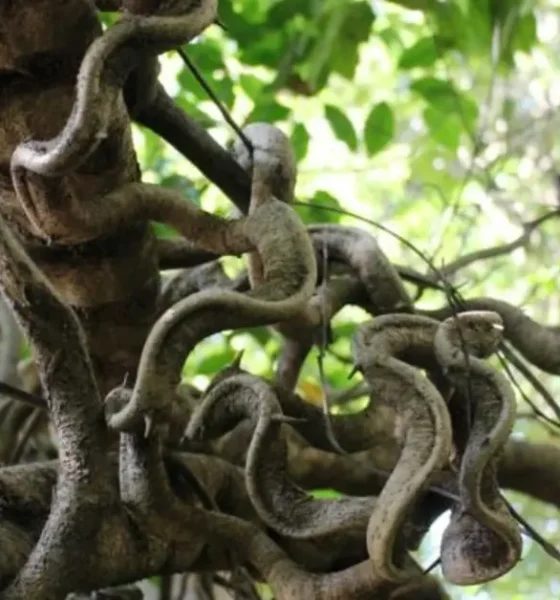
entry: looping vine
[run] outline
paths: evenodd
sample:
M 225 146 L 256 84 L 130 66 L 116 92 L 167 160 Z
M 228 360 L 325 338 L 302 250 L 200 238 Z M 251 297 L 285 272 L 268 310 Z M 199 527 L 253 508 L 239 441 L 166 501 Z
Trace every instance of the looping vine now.
M 442 539 L 442 566 L 444 574 L 449 581 L 460 584 L 480 583 L 497 578 L 514 567 L 521 555 L 521 539 L 518 527 L 498 489 L 496 461 L 511 433 L 516 417 L 515 398 L 511 387 L 503 375 L 482 361 L 497 350 L 503 334 L 503 321 L 497 313 L 486 311 L 470 311 L 448 319 L 439 326 L 434 343 L 437 357 L 449 378 L 464 400 L 471 403 L 471 411 L 462 414 L 472 414 L 471 423 L 467 425 L 466 440 L 460 440 L 458 485 L 460 501 L 453 510 L 451 521 Z
M 213 387 L 203 399 L 188 424 L 186 435 L 191 439 L 209 439 L 221 436 L 242 419 L 251 419 L 254 423 L 254 430 L 245 463 L 245 477 L 248 493 L 255 509 L 265 523 L 283 535 L 299 539 L 323 537 L 344 531 L 347 535 L 353 532 L 359 536 L 366 524 L 373 502 L 371 498 L 347 498 L 323 501 L 315 499 L 290 481 L 288 473 L 288 461 L 286 443 L 282 435 L 282 423 L 290 424 L 297 420 L 284 415 L 272 390 L 264 381 L 253 376 L 240 374 L 231 376 Z
M 32 396 L 38 417 L 48 414 L 60 440 L 59 462 L 0 470 L 0 536 L 8 550 L 0 551 L 0 584 L 5 600 L 61 598 L 79 588 L 103 588 L 156 574 L 250 570 L 251 578 L 267 580 L 277 600 L 355 600 L 444 596 L 408 556 L 435 518 L 453 502 L 451 523 L 444 534 L 441 559 L 445 578 L 462 585 L 498 578 L 519 561 L 522 539 L 497 484 L 498 463 L 515 420 L 515 397 L 506 379 L 485 362 L 505 336 L 530 362 L 551 373 L 560 373 L 558 328 L 540 326 L 511 305 L 492 299 L 474 299 L 420 316 L 402 281 L 445 291 L 447 284 L 392 264 L 370 233 L 340 225 L 304 225 L 294 210 L 297 167 L 288 138 L 272 124 L 254 123 L 244 128 L 231 157 L 175 105 L 157 81 L 157 55 L 190 42 L 216 20 L 217 0 L 99 0 L 97 7 L 125 11 L 120 21 L 103 33 L 91 29 L 92 42 L 82 58 L 72 110 L 57 136 L 38 142 L 34 131 L 24 131 L 11 153 L 11 180 L 20 213 L 13 220 L 22 239 L 9 226 L 2 195 L 0 207 L 0 285 L 30 341 L 44 387 L 44 397 Z M 371 404 L 361 413 L 332 415 L 326 424 L 320 410 L 293 393 L 304 362 L 314 344 L 325 350 L 333 317 L 346 305 L 358 304 L 376 318 L 358 327 L 352 345 L 353 361 L 364 377 Z M 246 216 L 227 220 L 201 210 L 170 189 L 141 183 L 129 131 L 130 114 L 191 154 L 207 175 L 248 211 Z M 203 391 L 181 382 L 182 366 L 200 341 L 220 331 L 272 325 L 284 338 L 273 384 L 239 369 L 240 356 Z M 31 239 L 37 261 L 55 264 L 60 255 L 82 267 L 89 260 L 104 265 L 88 292 L 142 261 L 139 298 L 127 304 L 118 285 L 85 307 L 61 283 L 49 281 L 24 247 Z M 2 337 L 0 376 L 13 376 L 17 341 L 0 305 Z M 247 255 L 247 275 L 231 282 L 218 260 L 224 255 Z M 119 322 L 129 317 L 134 339 L 122 364 L 120 331 L 113 333 L 108 313 Z M 170 224 L 181 236 L 178 241 L 156 241 L 149 231 L 148 219 Z M 310 494 L 318 480 L 349 496 L 321 500 Z M 109 333 L 118 348 L 104 363 L 98 340 Z M 19 456 L 38 419 L 28 420 L 12 456 Z M 103 250 L 106 243 L 126 256 L 119 270 Z M 162 288 L 159 269 L 187 267 Z M 79 571 L 73 565 L 80 544 L 87 545 L 88 559 Z M 102 172 L 95 171 L 112 152 L 119 158 Z M 333 438 L 352 454 L 332 454 Z M 143 252 L 134 254 L 131 238 Z
M 367 545 L 373 568 L 380 577 L 392 581 L 403 581 L 418 575 L 413 572 L 408 572 L 395 562 L 395 555 L 398 533 L 410 508 L 430 482 L 430 478 L 448 462 L 451 449 L 452 431 L 449 417 L 445 403 L 438 391 L 418 370 L 401 360 L 402 355 L 418 353 L 431 347 L 437 323 L 421 316 L 388 315 L 379 317 L 359 329 L 353 340 L 353 354 L 356 365 L 363 373 L 375 395 L 378 381 L 383 382 L 384 390 L 397 404 L 397 412 L 402 420 L 403 446 L 398 462 L 383 488 L 369 522 L 367 532 Z

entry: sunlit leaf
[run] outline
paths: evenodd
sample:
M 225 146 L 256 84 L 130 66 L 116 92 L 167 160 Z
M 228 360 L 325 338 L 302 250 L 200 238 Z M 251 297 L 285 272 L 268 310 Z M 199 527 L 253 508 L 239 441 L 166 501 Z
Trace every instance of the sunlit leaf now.
M 211 117 L 205 112 L 199 108 L 192 102 L 190 102 L 184 98 L 185 97 L 181 95 L 175 98 L 175 102 L 188 114 L 196 120 L 198 124 L 205 128 L 209 128 L 214 127 L 216 123 L 215 119 Z
M 221 45 L 219 45 L 217 41 L 204 40 L 204 43 L 190 44 L 183 49 L 198 69 L 204 73 L 209 73 L 215 70 L 222 69 L 224 68 L 224 62 Z
M 293 148 L 298 162 L 302 160 L 306 155 L 308 150 L 309 142 L 309 134 L 305 126 L 301 123 L 297 123 L 294 128 L 291 137 L 292 146 Z
M 429 11 L 433 10 L 437 8 L 439 3 L 437 0 L 388 0 L 391 2 L 412 10 Z
M 331 105 L 325 105 L 325 115 L 333 131 L 337 138 L 346 143 L 351 150 L 356 150 L 358 145 L 358 139 L 354 127 L 351 122 L 343 111 L 335 106 Z
M 415 44 L 404 50 L 399 59 L 398 66 L 402 69 L 411 69 L 415 67 L 425 67 L 433 65 L 436 61 L 442 58 L 447 50 L 452 47 L 452 42 L 449 38 L 445 38 L 441 36 L 428 36 L 416 42 Z
M 249 74 L 242 74 L 239 79 L 239 83 L 244 92 L 248 95 L 251 99 L 256 100 L 261 93 L 263 89 L 265 84 L 257 77 L 253 75 Z
M 301 382 L 298 386 L 298 393 L 300 393 L 304 399 L 306 401 L 317 406 L 322 406 L 323 393 L 322 389 L 315 381 L 307 380 Z
M 512 46 L 516 50 L 526 52 L 530 52 L 537 41 L 537 23 L 535 14 L 531 13 L 522 16 L 517 22 L 513 36 Z
M 197 374 L 207 375 L 214 374 L 230 364 L 234 359 L 236 354 L 234 350 L 227 345 L 220 353 L 213 353 L 206 357 L 197 364 Z
M 300 69 L 300 73 L 313 89 L 318 90 L 325 86 L 332 72 L 336 72 L 348 79 L 353 78 L 358 62 L 360 45 L 368 40 L 375 17 L 369 2 L 365 1 L 357 2 L 340 2 L 324 3 L 318 26 L 318 33 L 305 56 L 305 60 Z
M 310 223 L 319 222 L 326 222 L 337 223 L 340 219 L 340 215 L 335 212 L 327 210 L 322 210 L 320 206 L 340 209 L 340 205 L 337 199 L 332 196 L 329 192 L 322 190 L 315 193 L 315 194 L 308 202 L 308 206 L 303 207 L 298 206 L 298 213 L 304 222 Z
M 342 495 L 335 490 L 325 489 L 319 490 L 313 490 L 310 492 L 313 497 L 319 499 L 333 499 L 340 498 Z
M 290 113 L 290 109 L 270 97 L 267 101 L 261 101 L 252 111 L 247 118 L 247 122 L 255 122 L 260 121 L 273 123 L 286 119 Z
M 463 93 L 457 91 L 452 83 L 448 81 L 432 77 L 425 77 L 412 82 L 411 89 L 420 95 L 435 109 L 445 115 L 454 114 L 458 115 L 461 119 L 466 130 L 471 131 L 474 129 L 478 113 L 478 107 L 474 101 Z
M 389 105 L 385 102 L 381 102 L 373 107 L 366 120 L 364 131 L 364 137 L 367 151 L 370 156 L 375 155 L 387 146 L 394 136 L 394 117 L 393 112 Z
M 446 117 L 442 117 L 441 112 L 429 106 L 424 112 L 424 119 L 430 131 L 432 138 L 443 145 L 455 151 L 459 144 L 461 133 L 461 125 L 456 115 L 452 113 Z

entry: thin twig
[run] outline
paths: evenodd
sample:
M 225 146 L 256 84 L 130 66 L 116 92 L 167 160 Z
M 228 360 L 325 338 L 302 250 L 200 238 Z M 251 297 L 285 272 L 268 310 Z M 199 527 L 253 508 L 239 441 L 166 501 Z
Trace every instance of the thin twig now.
M 465 361 L 466 371 L 466 381 L 467 397 L 466 408 L 467 434 L 471 431 L 473 424 L 475 410 L 472 389 L 471 368 L 470 355 L 467 349 L 466 342 L 458 318 L 456 297 L 451 289 L 449 289 L 447 281 L 444 280 L 445 295 L 452 312 L 452 317 L 457 328 L 462 353 Z
M 324 361 L 325 351 L 328 345 L 328 332 L 329 320 L 324 300 L 326 295 L 323 295 L 323 300 L 320 304 L 321 324 L 321 337 L 320 341 L 317 361 L 321 388 L 321 397 L 327 438 L 333 449 L 342 455 L 349 456 L 347 452 L 341 447 L 336 437 L 331 419 L 329 397 L 327 389 L 327 383 L 324 368 Z M 323 275 L 322 288 L 326 290 L 328 279 L 328 249 L 326 236 L 323 241 Z
M 14 464 L 18 463 L 28 442 L 44 415 L 44 412 L 38 408 L 35 408 L 27 418 L 19 433 L 18 439 L 8 459 L 9 464 Z
M 0 382 L 0 394 L 5 396 L 12 400 L 21 401 L 39 408 L 47 408 L 45 400 L 42 398 L 24 391 L 4 382 Z
M 253 156 L 254 148 L 251 142 L 235 122 L 228 111 L 223 105 L 220 100 L 198 70 L 197 68 L 182 48 L 177 48 L 178 53 L 197 81 L 210 97 L 226 121 L 238 136 L 246 147 L 251 157 Z
M 527 522 L 525 518 L 506 500 L 507 507 L 513 516 L 523 527 L 527 535 L 532 539 L 550 556 L 556 561 L 560 562 L 560 550 L 547 540 Z
M 446 288 L 446 296 L 451 303 L 460 307 L 463 300 L 457 289 L 451 285 L 428 257 L 407 240 L 379 223 L 356 214 L 345 210 L 320 204 L 315 204 L 299 202 L 295 202 L 296 205 L 318 207 L 324 210 L 352 217 L 378 228 L 399 240 L 416 254 L 421 257 L 443 283 Z M 521 360 L 503 343 L 501 349 L 511 362 L 519 369 L 523 369 L 527 378 L 543 396 L 554 412 L 560 417 L 560 410 L 546 389 L 526 367 Z M 508 503 L 509 509 L 514 517 L 521 523 L 527 532 L 551 557 L 560 562 L 560 551 L 543 537 Z M 434 491 L 452 499 L 458 499 L 455 495 L 442 489 L 429 487 Z
M 456 272 L 478 261 L 494 258 L 508 254 L 521 247 L 526 246 L 533 232 L 542 224 L 553 217 L 560 216 L 560 210 L 556 209 L 547 213 L 532 221 L 523 224 L 523 233 L 517 238 L 511 242 L 505 244 L 479 250 L 460 257 L 456 260 L 446 265 L 441 268 L 442 273 L 449 277 L 453 276 Z
M 560 422 L 557 421 L 549 417 L 536 406 L 521 387 L 510 367 L 505 357 L 500 353 L 498 353 L 498 357 L 503 368 L 514 386 L 524 400 L 530 407 L 534 413 L 534 415 L 537 419 L 541 419 L 554 427 L 560 429 Z M 558 435 L 558 431 L 554 433 Z
M 386 233 L 396 239 L 420 258 L 433 272 L 438 281 L 444 281 L 445 277 L 441 273 L 430 258 L 407 239 L 378 222 L 364 217 L 356 213 L 339 208 L 325 205 L 321 203 L 310 203 L 298 201 L 291 203 L 296 206 L 318 208 L 325 211 L 351 217 L 355 219 L 373 226 Z M 458 293 L 455 287 L 449 284 L 450 289 L 452 289 L 454 293 Z
M 547 389 L 524 363 L 521 358 L 516 355 L 506 344 L 502 344 L 501 349 L 504 355 L 510 363 L 522 373 L 525 378 L 543 398 L 558 420 L 560 420 L 560 408 L 550 393 Z
M 441 564 L 441 556 L 440 556 L 431 563 L 425 568 L 422 572 L 423 575 L 427 575 L 435 569 L 435 568 Z

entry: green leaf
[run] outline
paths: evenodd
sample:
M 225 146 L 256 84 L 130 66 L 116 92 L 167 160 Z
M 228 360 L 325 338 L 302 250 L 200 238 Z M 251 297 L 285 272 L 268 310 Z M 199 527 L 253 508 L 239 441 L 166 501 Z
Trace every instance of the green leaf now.
M 150 222 L 151 227 L 156 237 L 160 239 L 173 239 L 178 237 L 176 231 L 172 228 L 164 224 L 156 222 Z
M 310 494 L 315 498 L 320 499 L 334 499 L 341 498 L 342 494 L 336 490 L 328 489 L 319 489 L 315 490 L 311 490 Z
M 253 110 L 247 118 L 247 122 L 254 122 L 258 121 L 269 122 L 277 122 L 286 119 L 291 112 L 289 108 L 271 98 L 266 101 L 261 101 Z
M 385 102 L 381 102 L 373 107 L 366 120 L 364 134 L 365 143 L 368 155 L 373 156 L 382 150 L 392 139 L 394 135 L 394 117 L 393 112 L 389 105 Z
M 222 73 L 219 77 L 214 77 L 208 80 L 209 83 L 214 93 L 227 108 L 231 109 L 235 102 L 234 86 L 230 77 Z
M 291 142 L 298 162 L 302 160 L 306 156 L 308 149 L 310 137 L 306 128 L 303 124 L 297 123 L 294 128 L 291 137 Z
M 429 36 L 419 40 L 415 44 L 404 50 L 400 57 L 398 65 L 400 69 L 411 69 L 415 67 L 425 67 L 433 65 L 437 60 L 441 58 L 446 51 L 453 46 L 452 41 L 441 36 Z
M 398 31 L 393 27 L 390 26 L 376 32 L 377 37 L 382 40 L 385 44 L 391 51 L 396 53 L 398 51 L 402 48 L 403 44 Z
M 317 30 L 313 44 L 309 44 L 309 49 L 305 55 L 305 60 L 298 71 L 301 76 L 313 90 L 317 91 L 325 86 L 331 73 L 335 72 L 348 79 L 353 79 L 359 58 L 359 46 L 369 39 L 375 16 L 368 1 L 351 2 L 323 2 L 324 10 L 316 24 Z
M 251 32 L 254 32 L 254 26 L 249 20 L 246 13 L 239 9 L 247 9 L 247 4 L 244 6 L 237 2 L 234 11 L 232 0 L 220 0 L 219 5 L 219 14 L 220 18 L 224 23 L 227 28 L 228 38 L 233 39 L 238 41 L 250 39 Z
M 461 124 L 456 115 L 452 114 L 442 118 L 442 113 L 430 106 L 424 110 L 424 119 L 427 125 L 431 135 L 434 140 L 452 150 L 456 150 L 458 148 L 462 129 Z
M 519 19 L 514 35 L 512 45 L 514 49 L 527 53 L 531 51 L 537 41 L 536 17 L 533 13 L 524 15 Z
M 437 9 L 439 4 L 438 0 L 390 0 L 391 3 L 397 4 L 406 8 L 414 10 L 427 11 L 431 11 Z
M 352 151 L 356 151 L 358 146 L 358 139 L 353 125 L 344 112 L 335 106 L 331 105 L 325 105 L 325 115 L 336 137 L 347 145 Z
M 185 52 L 198 69 L 204 73 L 209 73 L 224 68 L 224 60 L 221 47 L 217 41 L 205 40 L 202 42 L 185 46 Z
M 241 87 L 248 97 L 255 101 L 262 92 L 265 85 L 266 84 L 257 77 L 253 75 L 248 74 L 244 74 L 239 77 L 239 83 Z
M 431 103 L 440 102 L 443 100 L 454 101 L 456 97 L 456 93 L 454 87 L 449 81 L 439 79 L 432 77 L 426 77 L 417 80 L 412 83 L 411 88 L 422 96 Z
M 159 185 L 169 188 L 174 189 L 179 192 L 190 202 L 200 205 L 200 193 L 198 189 L 191 180 L 183 176 L 175 174 L 172 174 L 161 179 Z
M 284 49 L 291 41 L 285 32 L 276 30 L 266 29 L 259 36 L 255 36 L 255 31 L 253 27 L 246 34 L 246 38 L 241 40 L 239 55 L 239 59 L 243 62 L 249 65 L 276 67 Z M 247 45 L 247 39 L 251 39 L 251 43 Z
M 283 0 L 283 1 L 275 3 L 268 12 L 267 17 L 267 22 L 277 27 L 283 25 L 293 18 L 302 16 L 311 17 L 314 9 L 312 2 L 303 2 L 300 0 Z
M 353 79 L 359 59 L 359 47 L 369 39 L 375 18 L 370 2 L 352 2 L 345 5 L 346 14 L 342 23 L 336 47 L 332 48 L 332 65 L 333 71 L 338 73 L 349 80 Z
M 98 13 L 102 23 L 105 27 L 109 27 L 113 25 L 119 20 L 119 16 L 117 13 L 102 12 Z
M 342 24 L 341 37 L 343 41 L 349 42 L 357 45 L 368 40 L 371 32 L 371 28 L 375 19 L 375 15 L 371 7 L 371 3 L 367 1 L 342 3 L 345 8 L 345 16 Z
M 242 328 L 237 330 L 231 335 L 231 339 L 238 338 L 243 336 L 249 334 L 263 347 L 265 347 L 272 337 L 271 329 L 264 328 Z
M 191 116 L 203 127 L 207 129 L 211 128 L 216 126 L 216 121 L 211 117 L 192 103 L 188 101 L 181 95 L 178 96 L 173 99 L 181 108 Z
M 464 94 L 459 92 L 454 88 L 453 84 L 448 81 L 430 77 L 415 80 L 410 89 L 420 94 L 432 107 L 445 115 L 454 114 L 458 116 L 463 124 L 464 129 L 471 132 L 474 131 L 478 114 L 478 108 L 475 102 Z
M 478 41 L 478 32 L 473 30 L 473 25 L 467 16 L 468 7 L 463 7 L 459 6 L 461 0 L 456 3 L 451 2 L 445 3 L 440 3 L 434 16 L 434 20 L 435 30 L 438 31 L 448 39 L 453 41 L 453 46 L 462 52 L 467 53 L 476 45 L 472 38 Z
M 154 166 L 159 159 L 164 153 L 164 144 L 162 138 L 158 136 L 149 129 L 143 129 L 142 134 L 144 141 L 144 148 L 141 154 L 142 168 L 147 169 L 154 168 Z
M 307 58 L 306 63 L 302 71 L 303 78 L 307 80 L 313 89 L 318 90 L 325 85 L 332 70 L 332 57 L 334 48 L 339 52 L 345 53 L 337 43 L 344 20 L 344 5 L 340 4 L 333 10 L 325 11 L 319 23 L 321 33 L 316 36 L 316 40 Z
M 308 206 L 298 207 L 298 213 L 304 222 L 309 223 L 315 223 L 319 222 L 330 223 L 338 223 L 341 216 L 338 212 L 323 209 L 321 206 L 329 208 L 330 207 L 337 209 L 341 208 L 340 204 L 336 198 L 326 191 L 317 191 L 313 197 L 309 201 Z
M 197 374 L 205 375 L 214 374 L 231 363 L 235 357 L 235 351 L 227 345 L 221 352 L 212 354 L 201 360 L 196 369 Z
M 200 72 L 214 93 L 228 108 L 232 107 L 235 100 L 235 95 L 233 89 L 233 83 L 230 77 L 221 72 L 205 71 Z M 181 93 L 194 99 L 202 101 L 206 101 L 210 99 L 206 91 L 194 77 L 189 69 L 185 68 L 178 73 L 177 78 L 181 88 Z

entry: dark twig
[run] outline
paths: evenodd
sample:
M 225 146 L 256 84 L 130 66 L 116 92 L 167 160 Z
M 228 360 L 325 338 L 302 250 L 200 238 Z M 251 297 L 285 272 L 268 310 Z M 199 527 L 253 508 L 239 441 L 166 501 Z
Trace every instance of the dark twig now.
M 431 572 L 438 566 L 441 564 L 441 557 L 438 557 L 431 563 L 422 571 L 423 575 L 427 575 Z
M 233 119 L 230 114 L 225 108 L 210 86 L 205 80 L 194 64 L 181 47 L 176 50 L 197 81 L 210 97 L 226 121 L 235 132 L 246 147 L 251 157 L 254 150 L 253 145 Z
M 529 405 L 537 419 L 542 419 L 545 423 L 554 427 L 560 429 L 560 422 L 557 421 L 551 418 L 538 408 L 521 387 L 510 367 L 505 357 L 499 352 L 498 357 L 501 364 L 513 385 L 527 404 Z
M 36 407 L 46 409 L 46 404 L 43 398 L 27 392 L 10 385 L 4 382 L 0 382 L 0 394 L 5 396 L 12 400 L 21 401 L 25 403 L 30 404 Z
M 560 551 L 529 524 L 525 518 L 506 500 L 507 505 L 509 510 L 514 517 L 523 527 L 527 535 L 533 539 L 544 551 L 556 561 L 560 562 Z
M 326 349 L 328 345 L 329 331 L 329 321 L 326 307 L 324 301 L 320 303 L 321 323 L 321 336 L 317 361 L 321 388 L 322 404 L 325 421 L 326 433 L 327 437 L 333 448 L 339 453 L 343 455 L 347 455 L 346 451 L 341 447 L 336 437 L 330 414 L 330 405 L 326 377 L 324 369 L 324 358 Z M 322 285 L 325 290 L 328 282 L 328 260 L 329 258 L 326 237 L 323 244 L 323 279 Z
M 560 215 L 560 210 L 556 209 L 547 213 L 532 221 L 523 224 L 523 233 L 517 238 L 511 242 L 469 253 L 446 265 L 441 268 L 441 272 L 448 277 L 452 276 L 458 271 L 476 262 L 505 255 L 510 253 L 519 248 L 527 245 L 533 232 L 541 225 L 552 218 Z
M 11 453 L 8 460 L 9 464 L 13 464 L 19 462 L 20 459 L 31 436 L 42 419 L 44 414 L 42 410 L 35 408 L 27 418 L 19 433 L 18 440 Z
M 558 420 L 560 420 L 560 407 L 546 388 L 531 371 L 510 347 L 503 343 L 500 348 L 507 360 L 522 373 L 527 380 L 541 396 L 555 415 Z
M 309 203 L 298 201 L 292 202 L 296 206 L 318 208 L 325 211 L 351 217 L 357 220 L 373 226 L 388 234 L 400 242 L 420 258 L 433 272 L 438 281 L 444 281 L 444 277 L 430 258 L 407 239 L 378 222 L 364 217 L 356 213 L 335 207 L 329 206 L 319 203 Z M 456 288 L 450 285 L 450 289 L 457 293 Z

